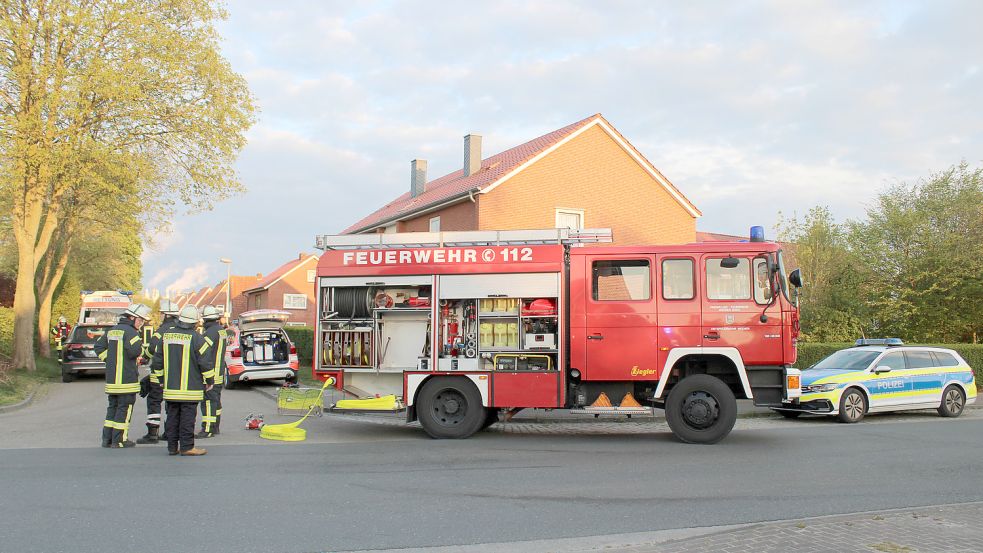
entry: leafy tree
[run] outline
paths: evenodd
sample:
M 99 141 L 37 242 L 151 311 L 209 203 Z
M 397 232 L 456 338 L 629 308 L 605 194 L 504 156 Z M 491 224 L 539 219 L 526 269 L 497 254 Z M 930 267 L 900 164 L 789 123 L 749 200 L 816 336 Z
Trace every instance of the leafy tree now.
M 800 292 L 802 339 L 810 341 L 844 341 L 851 340 L 860 335 L 863 322 L 864 307 L 858 295 L 861 271 L 858 261 L 849 250 L 844 226 L 836 223 L 826 206 L 812 208 L 801 220 L 795 217 L 781 219 L 779 225 L 779 240 L 785 244 L 784 249 L 789 258 L 789 266 L 800 267 L 807 284 Z
M 196 208 L 209 208 L 213 202 L 241 189 L 231 163 L 245 143 L 245 132 L 252 123 L 254 108 L 246 83 L 221 56 L 215 22 L 225 16 L 224 9 L 207 0 L 0 0 L 0 194 L 10 202 L 10 220 L 17 251 L 14 366 L 34 368 L 33 349 L 37 276 L 60 227 L 66 223 L 73 196 L 85 191 L 111 193 L 113 183 L 91 176 L 115 164 L 140 172 L 137 180 L 156 184 L 154 209 L 167 210 L 178 200 Z
M 912 340 L 930 342 L 976 341 L 983 327 L 983 279 L 983 169 L 971 169 L 964 163 L 913 184 L 900 183 L 881 194 L 867 213 L 867 220 L 850 224 L 849 241 L 855 254 L 867 266 L 861 292 L 870 307 L 872 326 L 879 334 L 900 336 Z

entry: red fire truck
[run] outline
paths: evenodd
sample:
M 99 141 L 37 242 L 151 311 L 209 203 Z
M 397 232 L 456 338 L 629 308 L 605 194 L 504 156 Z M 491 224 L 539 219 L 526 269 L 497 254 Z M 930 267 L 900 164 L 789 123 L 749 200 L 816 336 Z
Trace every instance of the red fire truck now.
M 391 399 L 383 409 L 405 410 L 408 423 L 416 419 L 433 438 L 464 438 L 523 408 L 558 409 L 595 416 L 645 414 L 661 407 L 674 434 L 685 443 L 714 443 L 727 436 L 736 421 L 737 399 L 752 399 L 756 405 L 776 407 L 795 402 L 800 395 L 799 372 L 794 367 L 798 329 L 797 290 L 801 283 L 798 271 L 787 274 L 779 244 L 763 241 L 763 231 L 749 241 L 662 246 L 582 246 L 612 241 L 609 229 L 374 234 L 316 237 L 317 247 L 324 251 L 317 268 L 318 316 L 313 374 L 320 378 L 334 377 L 338 386 L 367 401 L 339 401 L 339 407 L 377 409 Z

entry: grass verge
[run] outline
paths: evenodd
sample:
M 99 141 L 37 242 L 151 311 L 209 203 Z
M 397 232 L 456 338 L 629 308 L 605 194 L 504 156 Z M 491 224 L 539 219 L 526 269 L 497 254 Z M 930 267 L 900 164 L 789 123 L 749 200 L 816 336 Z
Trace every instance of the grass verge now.
M 22 369 L 17 370 L 9 369 L 0 371 L 0 406 L 15 404 L 25 399 L 32 390 L 44 383 L 60 379 L 61 375 L 60 365 L 57 360 L 38 357 L 36 358 L 37 370 L 32 373 Z

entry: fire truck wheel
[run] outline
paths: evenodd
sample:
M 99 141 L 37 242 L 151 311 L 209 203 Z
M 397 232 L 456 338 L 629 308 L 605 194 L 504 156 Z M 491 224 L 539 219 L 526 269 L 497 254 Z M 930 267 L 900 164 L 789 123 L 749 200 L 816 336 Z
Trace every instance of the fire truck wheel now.
M 737 406 L 735 396 L 728 386 L 718 378 L 707 375 L 692 375 L 685 378 L 673 387 L 666 402 L 665 409 L 666 420 L 675 436 L 680 440 L 687 443 L 708 444 L 716 443 L 728 435 L 736 422 Z
M 497 409 L 488 408 L 486 411 L 486 417 L 484 422 L 481 428 L 483 430 L 488 428 L 495 423 L 499 421 L 498 413 Z
M 443 439 L 456 439 L 467 438 L 482 428 L 487 418 L 486 411 L 481 402 L 481 396 L 474 384 L 465 378 L 455 377 L 438 377 L 429 379 L 420 390 L 417 401 L 417 415 L 422 427 L 432 438 Z
M 943 393 L 942 400 L 937 412 L 943 417 L 958 417 L 963 411 L 966 401 L 965 394 L 959 386 L 953 384 L 947 387 Z

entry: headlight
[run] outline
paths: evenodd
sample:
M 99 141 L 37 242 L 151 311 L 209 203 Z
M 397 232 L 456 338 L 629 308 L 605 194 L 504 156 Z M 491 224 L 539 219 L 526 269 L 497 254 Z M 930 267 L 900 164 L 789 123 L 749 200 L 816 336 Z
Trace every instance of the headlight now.
M 821 384 L 806 386 L 803 387 L 803 392 L 814 393 L 818 393 L 829 392 L 834 390 L 838 388 L 839 384 L 833 383 L 828 384 Z

